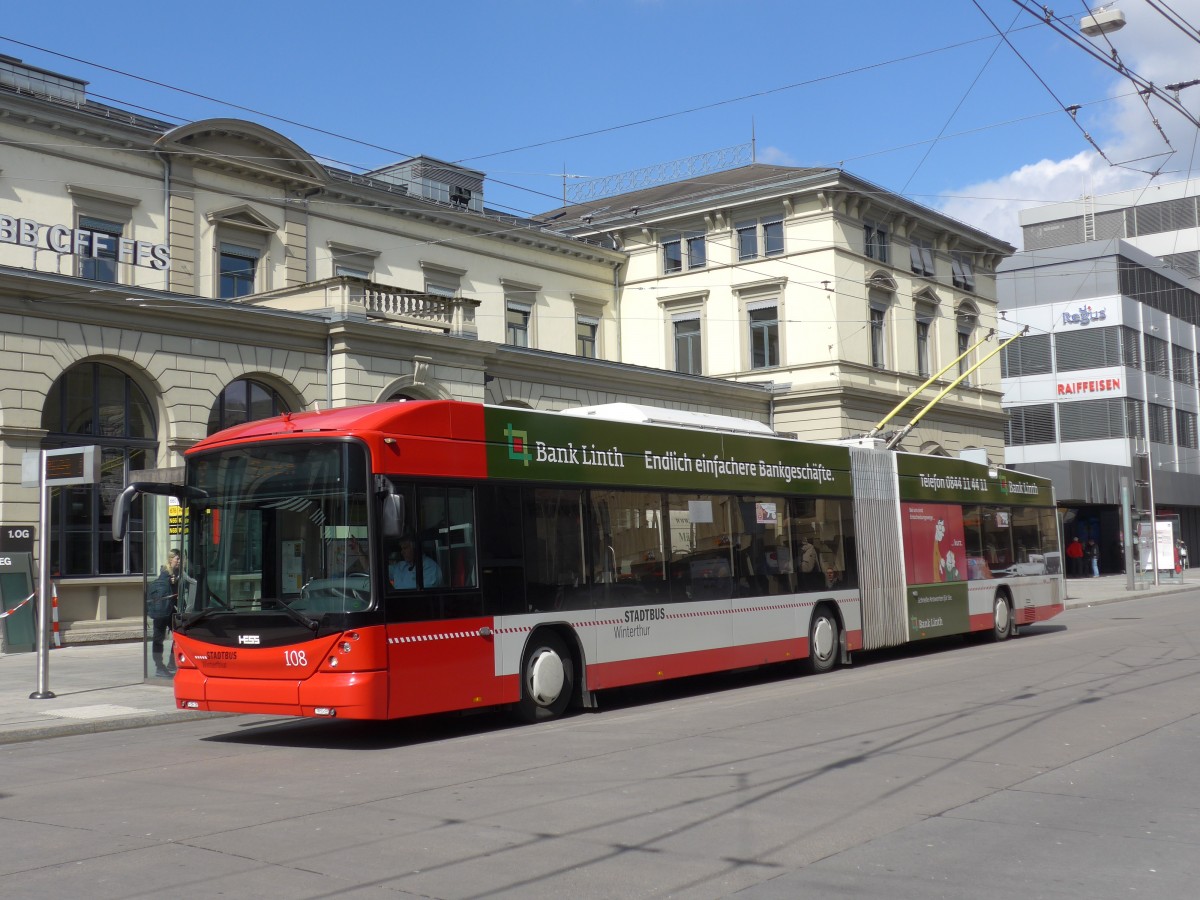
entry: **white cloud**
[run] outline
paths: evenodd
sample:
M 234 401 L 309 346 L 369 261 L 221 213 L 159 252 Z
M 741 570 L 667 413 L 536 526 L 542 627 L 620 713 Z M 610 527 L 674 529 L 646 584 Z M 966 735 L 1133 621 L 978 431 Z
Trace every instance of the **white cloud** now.
M 795 166 L 800 165 L 789 153 L 775 146 L 769 146 L 761 148 L 757 148 L 755 154 L 757 162 L 774 165 L 787 166 Z
M 941 209 L 947 214 L 1005 240 L 1020 249 L 1022 245 L 1018 213 L 1022 209 L 1051 202 L 1123 190 L 1146 180 L 1144 175 L 1136 178 L 1128 170 L 1109 168 L 1091 151 L 1086 151 L 1064 160 L 1041 160 L 995 179 L 968 185 L 942 201 Z

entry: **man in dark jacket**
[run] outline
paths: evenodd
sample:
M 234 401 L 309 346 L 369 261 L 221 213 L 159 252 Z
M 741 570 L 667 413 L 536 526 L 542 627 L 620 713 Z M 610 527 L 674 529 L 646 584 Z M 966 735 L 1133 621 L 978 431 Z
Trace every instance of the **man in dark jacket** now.
M 1089 538 L 1084 549 L 1084 556 L 1087 562 L 1091 577 L 1099 577 L 1099 548 L 1094 539 Z
M 147 599 L 147 613 L 152 625 L 152 658 L 155 665 L 155 676 L 160 677 L 172 677 L 174 673 L 173 659 L 168 665 L 164 663 L 164 647 L 166 632 L 171 626 L 178 596 L 181 557 L 179 549 L 172 549 L 169 553 L 168 564 L 161 569 L 159 574 L 149 587 Z

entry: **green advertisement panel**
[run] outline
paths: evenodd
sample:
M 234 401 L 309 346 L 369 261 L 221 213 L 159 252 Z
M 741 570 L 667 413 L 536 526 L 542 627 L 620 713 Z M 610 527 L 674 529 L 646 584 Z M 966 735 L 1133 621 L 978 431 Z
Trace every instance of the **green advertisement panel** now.
M 907 606 L 910 641 L 966 633 L 969 629 L 968 591 L 966 582 L 920 585 L 908 585 L 907 590 Z
M 0 621 L 0 628 L 4 629 L 3 639 L 0 643 L 6 652 L 31 651 L 35 649 L 36 635 L 34 620 L 34 609 L 36 598 L 29 599 L 34 590 L 34 572 L 30 553 L 4 552 L 0 554 L 0 613 L 4 614 Z
M 723 490 L 763 494 L 803 494 L 850 497 L 849 451 L 843 447 L 804 443 L 780 438 L 758 437 L 607 421 L 494 407 L 485 409 L 489 477 L 576 484 L 599 484 L 703 492 Z
M 912 500 L 1006 506 L 1054 506 L 1051 480 L 1001 468 L 994 477 L 989 476 L 987 467 L 960 459 L 899 453 L 897 460 L 900 500 Z

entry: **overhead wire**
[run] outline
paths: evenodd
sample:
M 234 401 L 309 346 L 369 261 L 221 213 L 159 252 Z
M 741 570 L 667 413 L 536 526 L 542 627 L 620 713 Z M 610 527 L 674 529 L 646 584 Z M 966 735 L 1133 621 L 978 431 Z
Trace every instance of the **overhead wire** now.
M 976 74 L 943 124 L 939 133 L 928 145 L 924 154 L 914 167 L 912 171 L 899 191 L 900 194 L 904 194 L 910 184 L 927 160 L 953 120 L 994 58 L 1002 43 L 997 42 Z M 1015 25 L 1019 18 L 1018 12 L 1009 27 L 1010 32 Z

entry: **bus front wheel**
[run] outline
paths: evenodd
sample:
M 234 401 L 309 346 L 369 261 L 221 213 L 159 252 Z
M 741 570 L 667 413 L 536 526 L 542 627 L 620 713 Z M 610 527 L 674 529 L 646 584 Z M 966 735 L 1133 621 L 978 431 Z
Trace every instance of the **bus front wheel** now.
M 836 618 L 827 606 L 819 606 L 814 612 L 810 623 L 809 644 L 809 653 L 806 663 L 806 669 L 813 674 L 830 671 L 836 666 L 840 649 L 839 626 Z
M 575 682 L 575 660 L 561 638 L 552 631 L 542 631 L 534 635 L 527 648 L 522 662 L 521 697 L 517 706 L 517 713 L 521 719 L 528 722 L 545 721 L 559 717 L 566 709 L 572 698 Z
M 1012 635 L 1012 613 L 1007 598 L 1003 592 L 999 592 L 995 595 L 994 602 L 992 641 L 999 642 L 1007 640 Z

